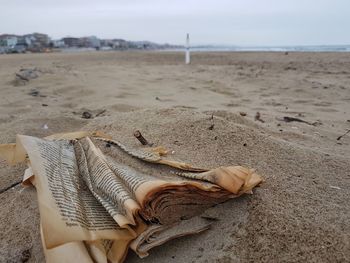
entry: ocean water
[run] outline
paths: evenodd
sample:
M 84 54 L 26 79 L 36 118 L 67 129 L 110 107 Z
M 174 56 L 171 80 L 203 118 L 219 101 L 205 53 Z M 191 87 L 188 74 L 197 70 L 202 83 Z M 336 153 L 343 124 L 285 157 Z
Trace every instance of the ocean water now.
M 204 52 L 212 51 L 233 52 L 242 52 L 246 51 L 257 52 L 350 52 L 350 45 L 320 45 L 316 46 L 195 46 L 191 47 L 191 51 Z

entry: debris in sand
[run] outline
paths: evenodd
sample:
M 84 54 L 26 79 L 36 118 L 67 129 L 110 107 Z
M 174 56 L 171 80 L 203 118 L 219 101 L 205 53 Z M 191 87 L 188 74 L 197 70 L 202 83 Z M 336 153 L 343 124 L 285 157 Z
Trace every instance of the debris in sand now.
M 101 115 L 106 112 L 106 109 L 104 109 L 102 110 L 95 115 L 95 117 L 97 117 Z
M 37 89 L 31 89 L 31 91 L 27 94 L 34 97 L 48 97 L 46 95 L 42 95 Z
M 31 80 L 39 77 L 38 70 L 35 68 L 32 69 L 28 68 L 29 69 L 24 68 L 19 71 L 20 72 L 15 73 L 15 79 L 13 83 L 16 86 L 20 86 L 25 85 Z
M 286 116 L 285 116 L 281 119 L 282 118 L 277 118 L 277 120 L 286 122 L 290 123 L 288 122 L 298 122 L 305 123 L 309 125 L 316 126 L 316 125 L 321 123 L 317 122 L 312 123 L 298 118 Z
M 20 70 L 17 74 L 16 72 L 16 77 L 17 77 L 23 80 L 28 81 L 32 79 L 38 78 L 38 76 L 39 76 L 37 72 L 39 71 L 35 68 L 33 69 L 20 69 Z
M 260 112 L 257 112 L 255 116 L 255 121 L 259 121 L 263 123 L 265 122 L 265 121 L 261 119 L 261 115 Z
M 288 66 L 283 69 L 285 70 L 297 70 L 297 68 L 293 66 Z
M 31 255 L 30 249 L 25 249 L 27 250 L 23 250 L 21 254 L 21 257 L 20 262 L 24 263 L 28 261 L 30 259 Z
M 139 140 L 139 142 L 143 145 L 148 145 L 150 146 L 154 144 L 150 144 L 143 136 L 139 130 L 136 130 L 134 133 L 134 137 Z
M 215 125 L 214 122 L 214 113 L 212 113 L 209 119 L 212 123 L 208 128 L 209 130 L 213 130 Z
M 38 90 L 34 89 L 33 89 L 27 94 L 30 95 L 34 97 L 35 97 L 39 96 L 40 92 Z
M 84 111 L 82 114 L 82 118 L 87 119 L 91 119 L 93 117 L 91 113 L 88 111 Z
M 100 110 L 92 110 L 83 108 L 81 111 L 73 111 L 72 113 L 76 115 L 80 115 L 82 117 L 80 118 L 89 119 L 93 119 L 94 117 L 98 117 L 102 115 L 107 111 L 106 109 Z
M 238 113 L 242 116 L 247 116 L 247 113 L 245 112 L 240 112 Z
M 342 135 L 337 138 L 337 140 L 341 140 L 341 138 L 350 133 L 350 130 L 349 130 Z
M 178 146 L 179 146 L 183 145 L 177 140 L 176 140 L 172 143 Z
M 18 185 L 23 181 L 21 180 L 16 182 L 15 182 L 10 185 L 7 187 L 0 189 L 0 194 L 1 194 L 9 190 Z

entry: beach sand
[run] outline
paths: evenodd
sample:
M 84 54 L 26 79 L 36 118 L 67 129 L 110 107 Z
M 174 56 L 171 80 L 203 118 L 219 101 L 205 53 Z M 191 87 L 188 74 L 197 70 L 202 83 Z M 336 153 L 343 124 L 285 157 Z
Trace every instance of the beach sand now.
M 156 145 L 162 145 L 173 151 L 174 158 L 209 168 L 224 165 L 242 165 L 256 169 L 266 180 L 253 194 L 234 199 L 210 209 L 205 213 L 217 218 L 210 230 L 194 236 L 179 238 L 152 250 L 150 256 L 142 260 L 130 252 L 125 262 L 350 262 L 350 133 L 336 140 L 350 128 L 350 53 L 202 53 L 192 54 L 192 65 L 185 65 L 183 53 L 151 52 L 93 52 L 89 53 L 63 53 L 7 55 L 0 55 L 0 143 L 14 142 L 16 133 L 43 137 L 53 133 L 89 129 L 101 129 L 129 145 L 139 146 L 132 134 L 137 128 Z M 0 262 L 44 262 L 39 233 L 39 215 L 35 190 L 17 185 L 0 194 Z M 22 179 L 24 165 L 10 167 L 0 160 L 0 190 Z M 14 85 L 15 74 L 22 68 L 36 68 L 40 76 L 24 85 Z M 309 123 L 283 121 L 283 117 L 296 117 Z M 87 119 L 81 118 L 83 111 L 89 111 L 95 118 Z M 257 111 L 261 117 L 256 120 Z

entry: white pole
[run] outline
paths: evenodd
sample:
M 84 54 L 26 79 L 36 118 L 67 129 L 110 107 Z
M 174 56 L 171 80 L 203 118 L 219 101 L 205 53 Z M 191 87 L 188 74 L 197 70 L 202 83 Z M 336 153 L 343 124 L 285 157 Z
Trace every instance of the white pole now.
M 189 35 L 187 32 L 186 47 L 186 56 L 185 60 L 186 64 L 190 64 L 190 42 Z

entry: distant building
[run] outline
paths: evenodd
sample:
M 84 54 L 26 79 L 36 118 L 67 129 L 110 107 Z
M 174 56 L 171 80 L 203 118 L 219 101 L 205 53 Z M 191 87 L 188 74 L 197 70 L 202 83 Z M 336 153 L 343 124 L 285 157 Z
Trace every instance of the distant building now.
M 99 48 L 101 45 L 100 41 L 97 37 L 93 36 L 88 37 L 86 38 L 87 40 L 88 47 Z
M 47 34 L 37 33 L 31 33 L 33 34 L 28 34 L 23 36 L 28 46 L 38 48 L 44 48 L 49 46 L 50 40 L 49 36 Z
M 121 50 L 130 48 L 129 47 L 128 42 L 126 40 L 120 39 L 105 39 L 101 40 L 101 46 L 108 47 L 115 49 L 119 49 Z
M 32 41 L 31 38 L 23 36 L 19 36 L 17 39 L 17 43 L 16 45 L 24 46 L 26 48 L 30 47 L 32 45 Z
M 91 48 L 100 48 L 101 44 L 100 39 L 94 36 L 91 36 L 87 37 L 83 37 L 79 38 L 78 42 L 78 47 Z
M 5 47 L 13 47 L 17 44 L 18 38 L 16 35 L 2 34 L 4 35 L 0 35 L 0 46 Z
M 65 42 L 62 40 L 52 40 L 51 42 L 53 47 L 56 48 L 61 48 L 65 47 Z
M 70 47 L 78 47 L 80 43 L 79 42 L 79 38 L 70 37 L 66 37 L 61 40 L 63 41 L 65 46 Z
M 17 37 L 9 37 L 11 38 L 7 38 L 7 46 L 11 47 L 16 45 L 17 43 Z
M 120 39 L 113 39 L 112 42 L 113 44 L 113 48 L 116 49 L 126 49 L 128 48 L 128 44 L 126 40 Z

